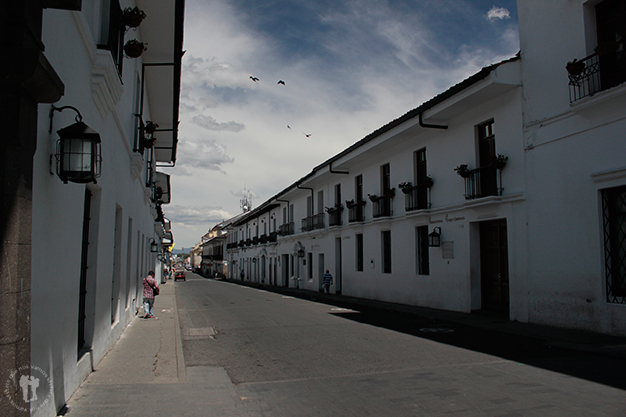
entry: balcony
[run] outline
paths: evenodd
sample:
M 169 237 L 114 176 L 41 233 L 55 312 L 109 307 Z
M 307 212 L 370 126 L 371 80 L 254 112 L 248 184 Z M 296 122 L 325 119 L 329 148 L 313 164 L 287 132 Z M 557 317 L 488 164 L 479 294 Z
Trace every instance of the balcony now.
M 329 227 L 342 225 L 342 216 L 343 206 L 340 204 L 336 204 L 335 206 L 328 208 L 326 208 L 327 214 L 328 212 Z
M 258 236 L 254 236 L 252 239 L 252 245 L 258 245 L 259 243 L 259 238 Z
M 315 215 L 307 217 L 302 219 L 302 225 L 301 229 L 303 232 L 308 231 L 319 229 L 325 229 L 324 217 L 324 213 L 320 213 Z
M 277 237 L 279 233 L 277 232 L 271 232 L 269 236 L 268 241 L 269 243 L 273 243 L 277 242 Z
M 431 208 L 430 197 L 430 188 L 433 183 L 432 178 L 426 177 L 424 183 L 413 186 L 411 182 L 407 182 L 399 184 L 399 187 L 405 195 L 405 212 L 427 209 Z
M 355 203 L 352 199 L 351 201 L 346 201 L 346 205 L 348 208 L 348 219 L 349 223 L 358 222 L 363 222 L 365 218 L 364 213 L 364 209 L 365 201 L 359 201 Z
M 373 204 L 373 218 L 387 217 L 392 216 L 393 212 L 393 198 L 395 194 L 395 187 L 394 189 L 388 190 L 385 194 L 380 196 L 372 195 L 367 195 Z
M 569 74 L 569 85 L 570 103 L 593 95 L 598 92 L 603 91 L 618 85 L 626 81 L 626 57 L 624 53 L 624 46 L 622 42 L 608 47 L 596 48 L 596 52 L 586 57 L 579 61 L 575 59 L 566 66 Z
M 502 169 L 498 168 L 494 165 L 488 165 L 488 166 L 477 168 L 472 170 L 468 170 L 458 173 L 464 178 L 465 186 L 465 191 L 464 196 L 466 200 L 470 200 L 490 196 L 501 196 L 503 190 L 501 178 L 501 173 Z
M 260 244 L 264 244 L 268 242 L 269 240 L 268 235 L 266 234 L 264 234 L 260 236 L 259 241 Z
M 294 234 L 295 227 L 294 226 L 294 222 L 289 222 L 291 223 L 286 223 L 280 226 L 280 230 L 279 232 L 281 236 L 286 236 Z

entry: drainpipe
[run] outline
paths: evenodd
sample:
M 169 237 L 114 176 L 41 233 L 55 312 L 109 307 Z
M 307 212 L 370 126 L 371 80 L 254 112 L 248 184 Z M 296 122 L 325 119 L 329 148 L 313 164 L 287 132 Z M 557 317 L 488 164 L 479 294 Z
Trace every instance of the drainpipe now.
M 311 214 L 312 212 L 313 214 L 315 205 L 314 204 L 314 189 L 312 188 L 306 187 L 302 187 L 298 184 L 296 184 L 296 187 L 299 189 L 303 189 L 310 190 L 311 192 Z
M 423 122 L 423 112 L 422 112 L 420 113 L 419 114 L 419 125 L 424 128 L 442 129 L 446 129 L 449 127 L 444 125 L 440 125 L 428 124 Z

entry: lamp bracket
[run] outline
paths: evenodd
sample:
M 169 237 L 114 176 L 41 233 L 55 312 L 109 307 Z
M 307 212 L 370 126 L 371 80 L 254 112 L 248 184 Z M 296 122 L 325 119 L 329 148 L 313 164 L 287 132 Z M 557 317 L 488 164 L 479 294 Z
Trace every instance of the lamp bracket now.
M 70 109 L 74 110 L 77 114 L 75 118 L 76 123 L 77 122 L 82 122 L 83 118 L 81 114 L 78 109 L 72 106 L 55 107 L 54 105 L 51 105 L 49 116 L 50 119 L 49 134 L 52 134 L 53 124 L 54 111 L 58 111 L 61 112 L 66 109 Z

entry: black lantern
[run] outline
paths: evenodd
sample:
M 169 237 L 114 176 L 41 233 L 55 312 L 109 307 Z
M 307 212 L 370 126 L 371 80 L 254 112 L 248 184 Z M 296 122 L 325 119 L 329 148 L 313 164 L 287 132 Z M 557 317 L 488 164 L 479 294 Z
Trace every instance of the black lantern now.
M 158 252 L 158 245 L 154 239 L 151 239 L 150 248 L 151 252 L 154 253 Z
M 439 227 L 435 227 L 434 229 L 428 236 L 429 247 L 440 247 L 441 243 L 441 228 Z
M 101 138 L 98 133 L 82 122 L 82 117 L 75 107 L 68 106 L 57 108 L 53 106 L 50 113 L 51 121 L 50 132 L 52 129 L 52 116 L 54 111 L 61 111 L 67 108 L 71 108 L 77 112 L 76 123 L 57 131 L 59 138 L 57 145 L 57 152 L 55 156 L 57 160 L 57 174 L 61 180 L 65 183 L 69 181 L 77 183 L 85 183 L 96 182 L 96 178 L 100 177 L 100 171 L 102 159 L 100 149 Z
M 301 250 L 298 250 L 297 255 L 298 257 L 303 258 L 304 258 L 305 254 L 305 251 L 303 249 L 299 249 Z

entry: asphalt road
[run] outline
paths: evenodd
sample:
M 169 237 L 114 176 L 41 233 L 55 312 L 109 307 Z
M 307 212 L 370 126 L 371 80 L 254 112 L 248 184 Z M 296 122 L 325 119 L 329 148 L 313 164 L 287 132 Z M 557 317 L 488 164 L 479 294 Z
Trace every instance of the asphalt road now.
M 408 315 L 372 310 L 355 311 L 332 305 L 316 303 L 253 288 L 202 278 L 189 272 L 187 282 L 178 282 L 176 290 L 186 367 L 219 367 L 225 369 L 248 416 L 445 416 L 626 416 L 626 365 L 624 361 L 546 346 L 532 338 L 512 336 L 453 323 L 443 323 Z

